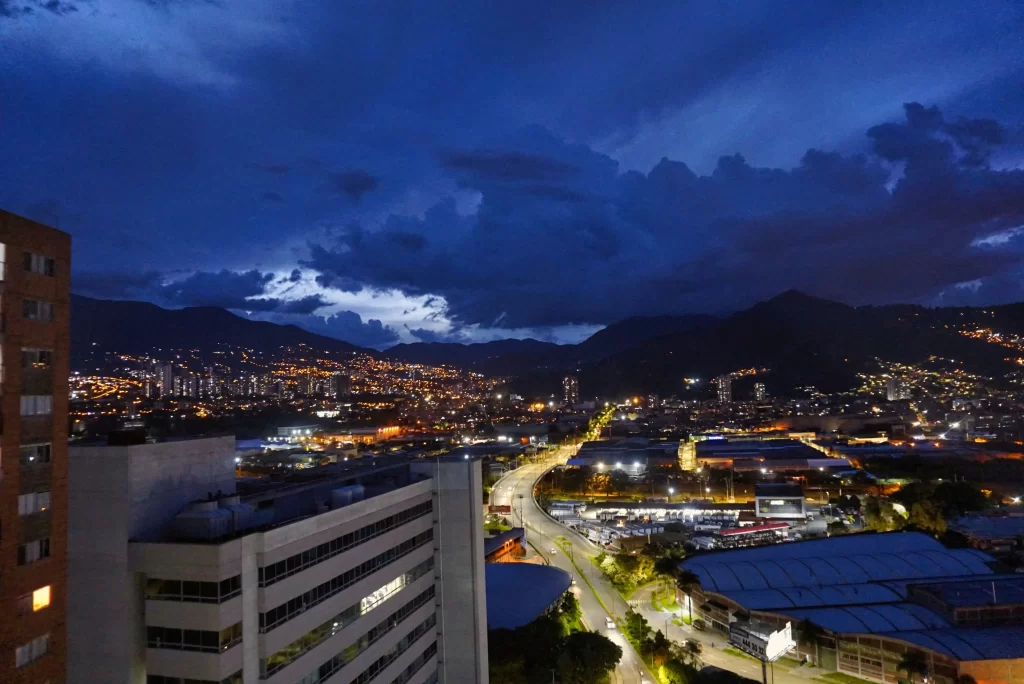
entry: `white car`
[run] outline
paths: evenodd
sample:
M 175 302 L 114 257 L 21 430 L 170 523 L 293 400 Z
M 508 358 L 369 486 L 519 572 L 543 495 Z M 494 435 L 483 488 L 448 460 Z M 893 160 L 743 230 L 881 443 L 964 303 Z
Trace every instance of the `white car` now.
M 612 630 L 616 629 L 616 624 L 614 620 L 610 617 L 606 616 L 605 620 L 607 629 Z
M 551 548 L 550 550 L 550 554 L 554 555 L 556 554 L 556 550 L 555 548 Z

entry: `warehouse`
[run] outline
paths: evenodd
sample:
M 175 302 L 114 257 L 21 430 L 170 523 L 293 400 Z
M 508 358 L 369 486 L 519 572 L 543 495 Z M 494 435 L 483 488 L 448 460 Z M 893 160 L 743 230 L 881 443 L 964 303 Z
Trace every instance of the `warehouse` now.
M 898 665 L 908 656 L 925 662 L 930 683 L 955 684 L 960 675 L 970 675 L 980 684 L 1007 684 L 1024 681 L 1024 576 L 996 573 L 992 557 L 976 549 L 947 549 L 932 537 L 916 532 L 884 534 L 866 534 L 704 554 L 683 561 L 680 568 L 695 574 L 700 583 L 681 598 L 695 617 L 701 617 L 710 628 L 726 631 L 731 620 L 750 619 L 781 626 L 792 621 L 798 645 L 797 653 L 826 670 L 843 672 L 879 682 L 893 682 L 903 676 Z

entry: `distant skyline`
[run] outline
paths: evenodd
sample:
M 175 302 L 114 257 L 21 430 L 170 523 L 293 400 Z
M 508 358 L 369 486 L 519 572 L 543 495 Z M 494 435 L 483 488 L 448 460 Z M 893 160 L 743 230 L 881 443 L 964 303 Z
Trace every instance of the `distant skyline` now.
M 791 288 L 852 303 L 992 304 L 1024 299 L 1024 4 L 1010 0 L 975 3 L 650 2 L 635 6 L 570 2 L 485 6 L 451 2 L 301 3 L 285 0 L 218 3 L 199 0 L 0 0 L 0 207 L 72 233 L 75 293 L 104 298 L 140 299 L 171 307 L 210 305 L 379 348 L 401 341 L 478 341 L 515 336 L 576 343 L 608 323 L 633 315 L 730 312 Z

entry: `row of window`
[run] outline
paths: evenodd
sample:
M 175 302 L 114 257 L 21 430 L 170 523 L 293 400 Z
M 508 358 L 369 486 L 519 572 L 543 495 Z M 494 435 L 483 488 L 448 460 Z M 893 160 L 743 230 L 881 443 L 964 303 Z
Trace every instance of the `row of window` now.
M 42 491 L 40 492 L 32 492 L 20 495 L 18 498 L 18 512 L 19 516 L 26 516 L 45 511 L 50 508 L 51 496 L 51 491 Z
M 427 664 L 432 662 L 436 663 L 437 646 L 437 642 L 435 641 L 397 676 L 390 684 L 405 684 Z M 436 669 L 429 678 L 423 684 L 437 684 L 439 680 Z
M 24 319 L 33 321 L 46 322 L 54 322 L 54 304 L 48 301 L 32 299 L 24 299 L 22 314 Z
M 157 675 L 147 675 L 146 684 L 242 684 L 242 670 L 218 682 L 214 680 L 202 680 L 187 678 L 172 677 Z
M 19 448 L 20 466 L 33 466 L 47 464 L 51 461 L 51 443 L 24 445 Z
M 50 557 L 50 541 L 49 537 L 31 541 L 24 544 L 19 545 L 17 551 L 17 562 L 20 567 Z
M 433 599 L 434 593 L 434 586 L 429 588 L 372 629 L 359 637 L 356 641 L 347 646 L 319 668 L 314 674 L 322 678 L 330 677 L 394 629 L 417 610 Z
M 23 252 L 23 265 L 25 271 L 45 275 L 52 277 L 55 276 L 55 259 L 30 252 Z
M 15 664 L 17 668 L 22 668 L 41 658 L 48 652 L 50 643 L 50 634 L 48 633 L 34 639 L 23 646 L 17 647 L 15 652 L 16 660 Z
M 259 568 L 259 587 L 265 587 L 321 562 L 333 557 L 340 553 L 432 512 L 432 501 L 426 501 L 351 532 L 347 533 L 313 548 L 280 561 Z
M 264 633 L 291 619 L 343 590 L 356 582 L 405 556 L 425 544 L 431 543 L 433 538 L 433 530 L 428 530 L 392 548 L 330 580 L 264 613 L 260 613 L 260 632 Z
M 431 557 L 403 575 L 390 582 L 373 593 L 350 606 L 345 610 L 261 661 L 261 675 L 265 678 L 274 674 L 343 629 L 387 600 L 395 596 L 404 588 L 432 570 L 434 562 Z
M 372 680 L 414 644 L 422 636 L 436 627 L 436 613 L 431 615 L 405 636 L 357 677 L 351 680 L 351 684 L 364 684 Z M 337 663 L 342 654 L 340 654 L 324 664 L 315 672 L 302 679 L 298 684 L 319 684 L 325 681 L 335 674 L 345 663 Z
M 205 603 L 221 603 L 239 595 L 241 591 L 241 576 L 237 575 L 218 582 L 198 581 L 185 581 L 148 578 L 146 588 L 146 598 L 152 600 L 164 600 Z
M 147 647 L 154 648 L 218 653 L 225 651 L 241 642 L 242 638 L 242 623 L 240 622 L 219 631 L 193 630 L 152 626 L 147 626 Z

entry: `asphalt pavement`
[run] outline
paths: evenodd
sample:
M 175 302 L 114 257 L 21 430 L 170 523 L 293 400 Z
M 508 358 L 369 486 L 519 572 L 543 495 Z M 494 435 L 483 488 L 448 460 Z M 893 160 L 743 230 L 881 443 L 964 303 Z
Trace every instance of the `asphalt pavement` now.
M 588 558 L 601 550 L 571 530 L 552 520 L 537 504 L 532 494 L 535 483 L 556 461 L 550 458 L 545 462 L 525 465 L 505 475 L 491 491 L 491 500 L 497 505 L 509 505 L 513 507 L 512 524 L 525 527 L 527 543 L 552 565 L 572 573 L 578 581 L 574 589 L 580 603 L 584 622 L 587 627 L 602 633 L 622 648 L 623 656 L 612 680 L 620 684 L 653 684 L 657 682 L 618 629 L 608 629 L 605 620 L 609 616 L 621 618 L 629 607 Z M 567 552 L 557 538 L 561 536 L 569 543 Z M 593 587 L 593 592 L 580 575 L 581 571 Z M 564 460 L 569 453 L 563 452 L 554 458 Z

